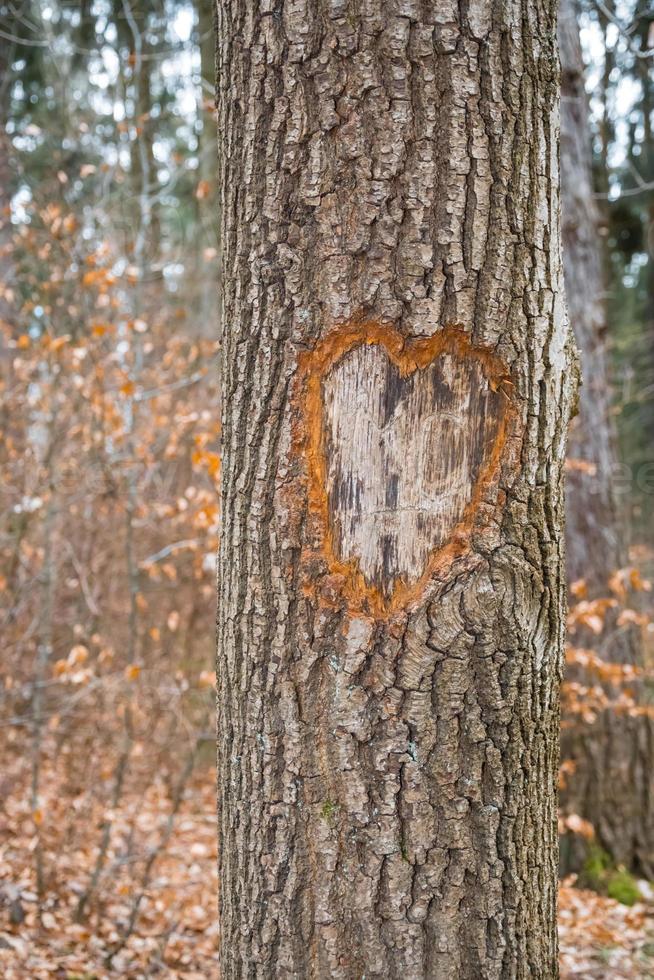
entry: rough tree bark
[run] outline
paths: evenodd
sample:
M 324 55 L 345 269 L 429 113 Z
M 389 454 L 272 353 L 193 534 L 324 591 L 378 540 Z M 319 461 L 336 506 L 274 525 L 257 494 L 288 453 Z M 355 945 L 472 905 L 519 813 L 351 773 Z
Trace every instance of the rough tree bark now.
M 563 307 L 558 194 L 558 67 L 554 0 L 422 4 L 414 0 L 287 0 L 222 0 L 218 17 L 218 72 L 223 210 L 223 524 L 219 566 L 218 697 L 222 975 L 226 977 L 554 978 L 556 974 L 558 694 L 564 637 L 561 474 L 575 374 L 573 350 Z

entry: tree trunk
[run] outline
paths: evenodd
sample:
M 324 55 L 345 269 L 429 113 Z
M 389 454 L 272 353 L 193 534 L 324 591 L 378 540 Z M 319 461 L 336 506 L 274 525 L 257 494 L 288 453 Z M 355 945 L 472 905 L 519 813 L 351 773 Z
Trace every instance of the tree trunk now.
M 219 563 L 218 696 L 222 977 L 554 978 L 556 974 L 558 694 L 564 638 L 561 477 L 568 413 L 575 386 L 573 350 L 563 307 L 558 190 L 558 75 L 554 2 L 441 4 L 301 0 L 273 9 L 265 0 L 227 0 L 219 6 L 218 39 L 224 281 L 223 529 Z
M 5 42 L 0 48 L 0 380 L 8 390 L 11 382 L 13 358 L 12 351 L 7 343 L 6 329 L 13 317 L 12 303 L 10 298 L 15 280 L 12 253 L 13 241 L 11 219 L 11 199 L 16 185 L 15 168 L 12 164 L 12 145 L 7 130 L 10 106 L 11 84 L 13 78 L 12 65 L 15 53 L 12 46 Z M 0 421 L 4 421 L 9 408 L 9 399 L 3 399 Z
M 636 714 L 607 709 L 600 712 L 592 724 L 580 719 L 569 729 L 563 730 L 562 753 L 564 758 L 574 763 L 575 769 L 567 781 L 562 795 L 561 808 L 564 819 L 571 814 L 581 816 L 593 826 L 592 846 L 602 848 L 612 868 L 622 865 L 638 876 L 651 880 L 654 874 L 654 719 L 642 709 Z M 581 835 L 568 832 L 562 837 L 560 866 L 563 874 L 584 870 L 589 853 L 589 842 Z
M 202 193 L 196 194 L 197 210 L 196 226 L 199 230 L 196 239 L 197 256 L 196 273 L 201 283 L 208 281 L 207 250 L 214 250 L 218 242 L 219 216 L 218 209 L 207 205 L 205 198 L 207 190 L 211 189 L 210 201 L 214 201 L 218 145 L 216 119 L 213 109 L 215 105 L 216 43 L 214 28 L 214 0 L 200 0 L 197 6 L 198 20 L 198 39 L 200 50 L 200 77 L 201 81 L 199 110 L 202 120 L 202 128 L 199 140 L 199 169 Z M 218 282 L 213 289 L 199 289 L 199 307 L 196 319 L 196 329 L 199 335 L 208 339 L 216 339 L 216 310 L 218 295 Z M 205 107 L 210 103 L 212 107 L 211 112 Z
M 564 270 L 569 317 L 580 349 L 583 386 L 580 392 L 579 411 L 571 426 L 569 440 L 570 464 L 566 481 L 567 564 L 570 581 L 584 578 L 592 595 L 606 595 L 609 575 L 626 563 L 625 531 L 620 525 L 613 488 L 617 467 L 615 432 L 611 414 L 611 395 L 606 348 L 606 288 L 599 231 L 600 217 L 594 194 L 587 101 L 584 85 L 584 69 L 575 10 L 575 0 L 561 0 L 559 35 L 562 74 L 561 87 L 561 179 Z
M 559 24 L 562 77 L 561 146 L 561 177 L 565 283 L 570 318 L 580 350 L 584 384 L 580 392 L 579 411 L 571 426 L 569 444 L 570 464 L 566 481 L 566 550 L 569 581 L 585 578 L 591 598 L 608 594 L 607 577 L 626 562 L 626 530 L 613 495 L 612 476 L 617 470 L 616 440 L 611 413 L 611 395 L 605 338 L 606 331 L 604 267 L 599 233 L 600 217 L 593 195 L 591 142 L 583 63 L 574 0 L 562 0 Z M 598 711 L 591 722 L 584 714 L 565 716 L 562 732 L 562 759 L 575 770 L 565 783 L 560 802 L 563 816 L 580 815 L 595 828 L 596 841 L 614 861 L 649 876 L 654 870 L 654 822 L 650 817 L 654 804 L 654 771 L 651 750 L 654 745 L 654 723 L 647 713 L 619 714 L 611 707 Z M 601 637 L 574 634 L 576 646 L 592 645 L 605 660 L 627 663 L 642 663 L 642 643 L 638 626 L 617 626 L 618 610 L 608 612 Z M 568 832 L 561 846 L 561 872 L 580 871 L 587 857 L 587 840 Z M 577 667 L 572 669 L 567 679 L 597 686 L 598 678 L 581 675 Z M 620 691 L 607 684 L 607 696 L 614 700 Z M 638 681 L 629 682 L 631 690 L 640 690 Z

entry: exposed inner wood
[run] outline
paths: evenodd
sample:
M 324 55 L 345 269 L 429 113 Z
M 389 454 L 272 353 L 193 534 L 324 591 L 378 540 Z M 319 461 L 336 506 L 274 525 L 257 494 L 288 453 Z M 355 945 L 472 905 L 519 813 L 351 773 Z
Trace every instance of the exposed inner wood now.
M 431 553 L 442 546 L 462 519 L 473 493 L 483 462 L 491 456 L 501 417 L 501 392 L 493 392 L 478 360 L 464 361 L 448 352 L 424 368 L 404 377 L 382 346 L 363 344 L 347 353 L 332 369 L 323 384 L 327 489 L 336 556 L 341 560 L 357 559 L 365 579 L 390 599 L 397 579 L 412 584 L 421 577 Z
M 469 547 L 471 531 L 480 505 L 496 501 L 493 487 L 514 411 L 513 386 L 506 365 L 490 348 L 473 346 L 469 336 L 460 325 L 449 325 L 430 337 L 407 338 L 389 325 L 354 319 L 328 333 L 314 349 L 300 357 L 297 398 L 304 422 L 300 439 L 308 464 L 310 510 L 316 518 L 314 548 L 325 557 L 329 569 L 327 603 L 332 602 L 335 590 L 345 596 L 350 609 L 385 619 L 421 596 L 436 570 L 442 574 Z

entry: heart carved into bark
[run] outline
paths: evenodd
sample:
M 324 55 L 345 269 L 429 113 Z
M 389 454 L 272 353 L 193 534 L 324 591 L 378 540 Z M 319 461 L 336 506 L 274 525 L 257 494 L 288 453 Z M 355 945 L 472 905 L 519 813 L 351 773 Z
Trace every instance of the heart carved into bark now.
M 436 570 L 469 547 L 470 533 L 477 513 L 497 473 L 512 408 L 511 383 L 507 367 L 491 350 L 472 346 L 469 336 L 459 327 L 449 327 L 431 337 L 407 339 L 391 328 L 375 323 L 357 323 L 335 330 L 301 361 L 300 374 L 304 381 L 305 452 L 308 460 L 310 510 L 314 517 L 318 545 L 353 609 L 385 617 L 419 596 Z

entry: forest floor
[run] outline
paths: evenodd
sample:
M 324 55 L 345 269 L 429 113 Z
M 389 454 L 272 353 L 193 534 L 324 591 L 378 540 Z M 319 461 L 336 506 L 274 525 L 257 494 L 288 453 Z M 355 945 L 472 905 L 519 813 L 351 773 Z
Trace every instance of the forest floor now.
M 629 907 L 590 891 L 575 888 L 565 882 L 560 888 L 559 924 L 561 979 L 578 978 L 585 980 L 652 980 L 654 976 L 654 905 L 639 904 Z
M 210 765 L 192 779 L 172 824 L 170 820 L 170 797 L 155 782 L 143 796 L 124 798 L 116 811 L 87 814 L 75 824 L 75 836 L 60 833 L 70 820 L 71 799 L 57 797 L 55 786 L 50 786 L 50 812 L 42 818 L 39 846 L 28 804 L 28 776 L 25 767 L 3 774 L 0 801 L 0 975 L 7 980 L 100 980 L 104 978 L 182 978 L 186 980 L 211 980 L 218 977 L 216 895 L 215 785 Z M 627 980 L 654 978 L 654 905 L 639 904 L 630 908 L 565 882 L 561 887 L 560 926 L 562 979 Z M 75 923 L 80 895 L 87 891 L 98 862 L 98 844 L 107 820 L 111 822 L 108 846 L 99 879 L 89 898 L 88 913 Z M 35 853 L 38 845 L 42 850 L 44 890 L 39 914 L 35 873 Z M 129 843 L 137 832 L 149 845 L 134 853 Z

